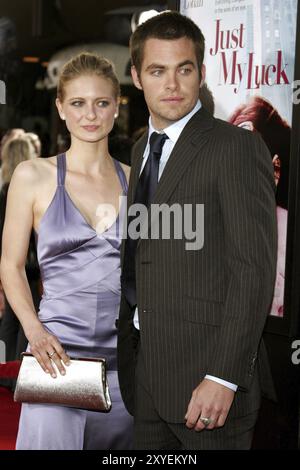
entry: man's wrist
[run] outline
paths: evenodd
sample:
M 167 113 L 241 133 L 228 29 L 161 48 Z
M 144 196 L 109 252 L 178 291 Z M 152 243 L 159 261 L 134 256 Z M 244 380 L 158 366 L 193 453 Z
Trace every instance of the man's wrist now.
M 206 379 L 214 381 L 226 387 L 235 392 L 236 392 L 238 387 L 237 385 L 219 378 L 214 376 L 208 375 L 206 375 L 205 378 Z

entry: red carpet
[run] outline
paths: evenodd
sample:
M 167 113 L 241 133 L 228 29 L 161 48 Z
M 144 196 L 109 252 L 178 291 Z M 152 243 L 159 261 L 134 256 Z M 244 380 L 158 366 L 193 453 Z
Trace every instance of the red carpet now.
M 15 445 L 18 427 L 21 404 L 13 402 L 13 393 L 6 388 L 0 387 L 0 450 L 11 450 L 15 449 Z M 16 377 L 17 375 L 20 363 L 18 361 L 5 364 L 0 364 L 0 377 L 7 378 Z

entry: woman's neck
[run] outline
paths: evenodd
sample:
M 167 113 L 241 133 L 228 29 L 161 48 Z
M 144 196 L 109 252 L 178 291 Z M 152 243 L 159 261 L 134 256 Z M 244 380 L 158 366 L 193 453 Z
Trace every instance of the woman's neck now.
M 77 141 L 76 142 L 72 142 L 70 147 L 66 154 L 68 165 L 67 164 L 68 169 L 85 174 L 90 174 L 94 175 L 97 173 L 105 172 L 110 165 L 111 167 L 111 158 L 108 151 L 108 147 L 107 138 L 100 141 L 93 143 Z

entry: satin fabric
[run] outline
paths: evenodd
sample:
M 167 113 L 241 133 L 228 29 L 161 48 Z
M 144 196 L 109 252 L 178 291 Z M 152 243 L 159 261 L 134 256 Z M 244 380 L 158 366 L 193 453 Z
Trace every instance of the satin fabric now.
M 119 214 L 114 223 L 103 234 L 97 234 L 96 230 L 89 225 L 68 194 L 65 187 L 66 163 L 65 153 L 57 156 L 57 169 L 58 185 L 54 196 L 40 223 L 39 232 L 36 236 L 38 258 L 44 290 L 38 315 L 45 328 L 57 337 L 70 356 L 105 357 L 108 365 L 108 379 L 113 409 L 107 414 L 73 409 L 52 405 L 44 405 L 22 404 L 16 449 L 53 449 L 60 450 L 101 449 L 130 449 L 132 438 L 132 418 L 126 411 L 120 394 L 116 366 L 116 353 L 117 333 L 115 322 L 118 316 L 120 297 L 120 248 L 125 208 L 121 206 Z M 123 195 L 127 194 L 127 181 L 121 165 L 114 160 L 116 170 L 123 190 Z

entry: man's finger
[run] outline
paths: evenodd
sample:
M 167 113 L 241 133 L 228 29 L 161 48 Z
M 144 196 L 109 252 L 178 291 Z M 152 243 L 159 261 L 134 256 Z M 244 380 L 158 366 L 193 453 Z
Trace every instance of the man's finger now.
M 228 415 L 228 413 L 221 413 L 219 416 L 218 420 L 216 424 L 216 427 L 220 427 L 224 426 L 225 423 Z
M 192 428 L 194 428 L 196 424 L 201 413 L 201 409 L 194 403 L 187 414 L 186 426 L 191 429 Z

